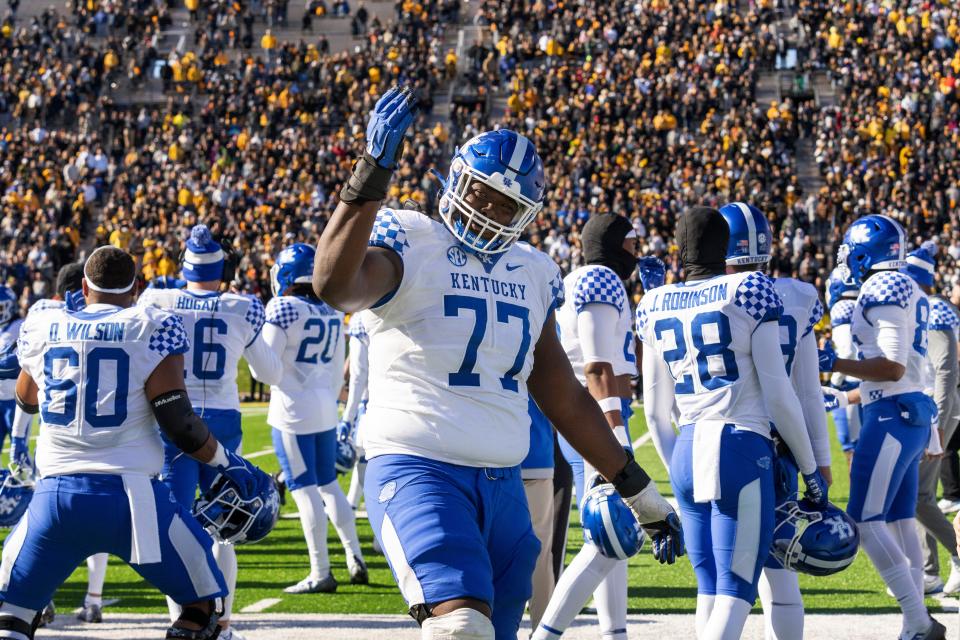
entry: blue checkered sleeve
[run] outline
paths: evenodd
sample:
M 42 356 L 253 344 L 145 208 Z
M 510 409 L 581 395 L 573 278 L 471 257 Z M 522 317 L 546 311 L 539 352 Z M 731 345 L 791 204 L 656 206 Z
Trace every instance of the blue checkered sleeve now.
M 841 300 L 834 305 L 830 312 L 830 318 L 832 326 L 848 325 L 852 323 L 853 312 L 855 305 L 854 301 L 850 300 Z
M 751 272 L 739 285 L 734 298 L 735 305 L 742 308 L 748 315 L 759 323 L 771 320 L 778 320 L 783 313 L 783 307 L 781 299 L 775 289 L 773 281 L 767 276 L 759 272 Z
M 261 301 L 257 298 L 253 296 L 246 296 L 250 299 L 250 304 L 245 313 L 245 320 L 250 325 L 253 330 L 252 338 L 246 346 L 250 346 L 256 337 L 260 332 L 265 322 L 265 310 Z
M 905 274 L 895 271 L 884 271 L 868 279 L 861 292 L 858 303 L 865 310 L 877 306 L 898 306 L 903 309 L 907 309 L 915 285 L 911 277 Z
M 377 214 L 368 244 L 372 246 L 384 247 L 392 250 L 402 257 L 406 248 L 410 246 L 404 229 L 398 219 L 395 212 L 389 209 L 381 209 Z
M 574 286 L 573 294 L 575 310 L 579 313 L 586 305 L 595 303 L 612 305 L 620 312 L 624 310 L 625 296 L 625 290 L 623 284 L 617 275 L 609 268 L 597 266 L 592 266 L 581 273 Z
M 353 315 L 347 329 L 347 335 L 362 340 L 367 340 L 367 333 L 363 324 L 357 316 Z
M 268 302 L 265 311 L 265 322 L 273 324 L 285 330 L 299 317 L 299 313 L 294 304 L 286 297 L 275 297 Z
M 553 276 L 550 281 L 550 311 L 554 311 L 563 305 L 565 300 L 565 292 L 561 274 L 559 268 L 556 268 Z
M 159 355 L 161 359 L 169 355 L 185 353 L 189 348 L 189 341 L 181 316 L 174 314 L 169 314 L 151 334 L 148 341 L 148 348 Z
M 804 337 L 813 331 L 816 324 L 820 321 L 824 314 L 824 308 L 818 297 L 814 303 L 808 320 L 808 324 L 802 335 Z
M 960 318 L 947 302 L 941 299 L 935 298 L 930 298 L 931 305 L 928 329 L 935 331 L 954 331 L 960 324 Z
M 641 342 L 645 344 L 645 330 L 648 317 L 648 313 L 645 306 L 642 298 L 640 304 L 637 305 L 636 314 L 636 335 Z

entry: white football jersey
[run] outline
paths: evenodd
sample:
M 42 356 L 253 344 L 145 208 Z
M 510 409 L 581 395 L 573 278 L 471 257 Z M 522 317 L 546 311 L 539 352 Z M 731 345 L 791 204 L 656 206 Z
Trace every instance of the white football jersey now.
M 951 331 L 955 338 L 960 338 L 960 318 L 952 305 L 938 295 L 927 296 L 930 304 L 930 313 L 929 317 L 928 330 L 933 331 Z
M 97 304 L 80 311 L 51 308 L 30 313 L 22 328 L 18 344 L 21 366 L 38 384 L 41 428 L 37 447 L 36 464 L 41 476 L 81 473 L 128 473 L 158 475 L 163 465 L 163 447 L 154 414 L 144 391 L 144 384 L 161 360 L 171 354 L 186 353 L 189 344 L 182 320 L 176 315 L 150 308 L 134 307 L 124 309 L 113 305 Z
M 831 340 L 839 358 L 853 359 L 857 358 L 857 351 L 853 343 L 851 328 L 853 313 L 856 304 L 855 300 L 843 299 L 835 303 L 830 311 L 831 333 Z M 831 383 L 837 387 L 845 383 L 858 383 L 859 379 L 836 372 L 831 375 Z
M 791 278 L 774 278 L 773 283 L 783 305 L 783 313 L 779 319 L 781 346 L 786 368 L 794 387 L 799 393 L 801 388 L 793 366 L 796 350 L 801 340 L 812 332 L 815 326 L 823 316 L 824 310 L 815 287 L 808 283 Z
M 584 370 L 585 364 L 578 329 L 577 315 L 589 304 L 606 304 L 616 309 L 619 315 L 615 334 L 609 337 L 617 343 L 613 352 L 617 355 L 611 365 L 615 375 L 637 375 L 637 368 L 633 332 L 633 316 L 624 284 L 613 270 L 601 265 L 587 265 L 574 270 L 563 279 L 565 301 L 556 314 L 561 342 L 576 375 L 581 384 L 587 385 Z
M 286 347 L 280 356 L 283 364 L 283 375 L 279 385 L 272 385 L 267 420 L 268 424 L 282 431 L 300 434 L 314 433 L 334 429 L 337 423 L 337 399 L 342 386 L 345 352 L 343 333 L 343 314 L 322 302 L 294 296 L 279 296 L 270 300 L 266 307 L 266 321 L 282 330 L 286 337 Z
M 239 397 L 236 379 L 239 361 L 245 349 L 257 339 L 264 323 L 265 313 L 262 303 L 254 297 L 239 294 L 195 291 L 176 289 L 145 289 L 137 304 L 171 311 L 182 317 L 185 329 L 190 340 L 190 352 L 185 355 L 185 378 L 188 396 L 200 416 L 205 409 L 240 409 Z
M 378 213 L 369 244 L 386 247 L 398 253 L 404 264 L 403 278 L 397 290 L 383 299 L 369 312 L 369 399 L 363 423 L 363 441 L 367 457 L 394 453 L 414 455 L 450 463 L 476 467 L 506 467 L 520 464 L 529 449 L 530 418 L 527 409 L 527 379 L 533 367 L 533 351 L 542 330 L 555 331 L 554 326 L 543 326 L 553 310 L 562 302 L 563 291 L 559 268 L 543 253 L 520 241 L 498 256 L 479 255 L 466 251 L 441 223 L 415 211 L 383 209 Z
M 783 313 L 782 303 L 772 280 L 764 274 L 756 271 L 717 276 L 703 280 L 662 286 L 646 293 L 637 309 L 637 333 L 646 348 L 654 348 L 667 364 L 675 381 L 676 402 L 680 413 L 679 425 L 707 421 L 720 421 L 770 437 L 770 421 L 753 361 L 752 335 L 761 322 L 778 321 Z
M 926 385 L 926 358 L 928 325 L 930 314 L 930 304 L 927 297 L 910 276 L 896 271 L 883 271 L 868 278 L 863 284 L 854 309 L 851 325 L 853 340 L 861 359 L 885 356 L 878 343 L 878 328 L 865 317 L 871 308 L 884 306 L 897 309 L 901 327 L 907 330 L 911 343 L 908 349 L 906 362 L 901 363 L 907 368 L 902 378 L 894 382 L 880 382 L 862 381 L 860 388 L 862 404 L 867 404 L 883 398 L 910 392 L 922 392 Z
M 0 330 L 0 352 L 4 352 L 16 344 L 23 323 L 22 319 L 18 318 L 13 320 Z M 15 397 L 16 377 L 12 379 L 0 380 L 0 400 L 5 401 L 13 400 Z

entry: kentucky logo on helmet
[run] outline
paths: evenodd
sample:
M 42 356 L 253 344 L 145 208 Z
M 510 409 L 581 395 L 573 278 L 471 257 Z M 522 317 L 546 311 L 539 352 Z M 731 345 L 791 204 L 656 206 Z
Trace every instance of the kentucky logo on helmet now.
M 730 231 L 726 260 L 726 265 L 739 265 L 762 264 L 770 261 L 770 241 L 772 235 L 768 221 L 761 211 L 755 207 L 743 202 L 735 202 L 723 206 L 719 210 L 728 224 Z

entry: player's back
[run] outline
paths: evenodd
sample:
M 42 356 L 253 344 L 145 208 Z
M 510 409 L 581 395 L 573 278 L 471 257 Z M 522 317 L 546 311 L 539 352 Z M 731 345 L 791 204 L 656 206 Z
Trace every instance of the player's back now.
M 144 390 L 144 384 L 157 365 L 168 355 L 185 352 L 189 344 L 180 317 L 154 309 L 134 307 L 127 308 L 98 304 L 81 311 L 51 308 L 30 313 L 21 330 L 19 348 L 21 365 L 36 382 L 39 392 L 41 430 L 37 450 L 36 464 L 42 476 L 76 473 L 127 473 L 155 475 L 160 472 L 163 460 L 162 444 L 154 416 Z
M 239 294 L 175 289 L 147 289 L 141 295 L 137 305 L 149 306 L 174 312 L 182 318 L 190 343 L 190 351 L 185 356 L 185 379 L 188 395 L 200 415 L 206 409 L 239 411 L 239 397 L 236 379 L 239 361 L 245 349 L 259 336 L 264 320 L 264 307 L 256 298 Z
M 645 295 L 638 308 L 637 329 L 645 346 L 656 350 L 668 365 L 675 382 L 676 399 L 682 425 L 708 421 L 728 423 L 769 436 L 769 416 L 764 403 L 752 353 L 752 335 L 761 322 L 780 319 L 782 305 L 770 277 L 758 272 L 745 272 L 659 287 Z
M 343 335 L 343 314 L 320 301 L 297 296 L 279 296 L 270 300 L 266 307 L 266 322 L 278 326 L 286 335 L 286 347 L 280 356 L 283 363 L 283 376 L 279 384 L 272 386 L 267 423 L 277 428 L 306 433 L 333 429 L 337 423 L 337 398 L 342 385 L 345 351 Z
M 800 386 L 794 365 L 798 347 L 801 341 L 814 331 L 814 327 L 822 318 L 824 311 L 816 289 L 813 285 L 793 278 L 776 278 L 772 281 L 784 307 L 779 321 L 781 346 L 786 368 L 795 389 L 800 393 Z

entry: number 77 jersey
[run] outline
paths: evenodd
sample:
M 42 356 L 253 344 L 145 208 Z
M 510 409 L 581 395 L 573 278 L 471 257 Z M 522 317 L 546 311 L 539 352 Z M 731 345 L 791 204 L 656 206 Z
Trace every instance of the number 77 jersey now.
M 654 349 L 666 363 L 675 382 L 674 386 L 681 425 L 707 421 L 721 421 L 769 437 L 769 415 L 765 406 L 752 355 L 752 336 L 759 324 L 766 321 L 777 321 L 783 312 L 782 302 L 770 278 L 759 272 L 744 272 L 660 287 L 645 295 L 637 309 L 637 333 L 645 347 Z M 763 356 L 781 358 L 780 352 Z

